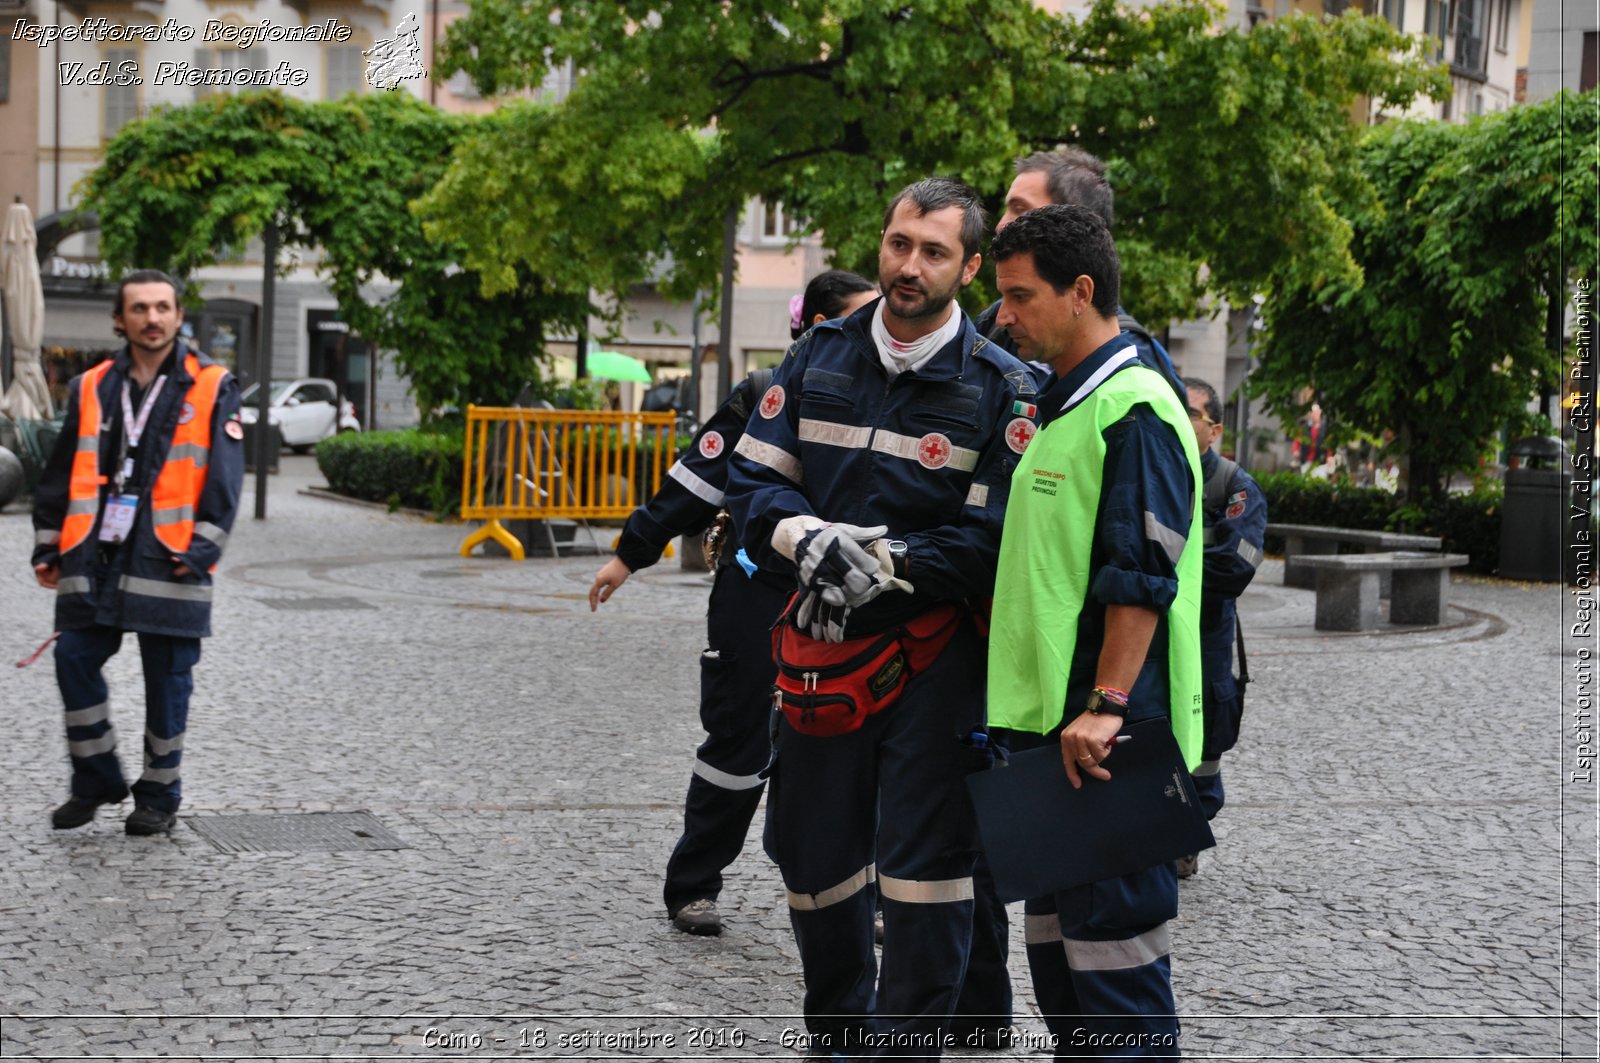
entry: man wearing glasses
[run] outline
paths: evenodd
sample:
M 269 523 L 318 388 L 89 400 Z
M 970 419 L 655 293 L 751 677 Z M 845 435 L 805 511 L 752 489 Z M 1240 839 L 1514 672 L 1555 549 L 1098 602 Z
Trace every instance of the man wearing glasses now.
M 1268 509 L 1262 490 L 1252 477 L 1232 461 L 1221 456 L 1215 448 L 1223 433 L 1221 403 L 1214 388 L 1202 379 L 1184 378 L 1189 416 L 1200 452 L 1205 553 L 1200 618 L 1204 687 L 1204 736 L 1201 762 L 1193 771 L 1198 797 L 1208 819 L 1215 817 L 1225 802 L 1220 757 L 1236 743 L 1243 706 L 1243 692 L 1235 674 L 1234 645 L 1241 639 L 1235 601 L 1253 579 L 1262 557 Z M 1198 866 L 1196 854 L 1178 860 L 1177 874 L 1184 878 L 1194 874 Z

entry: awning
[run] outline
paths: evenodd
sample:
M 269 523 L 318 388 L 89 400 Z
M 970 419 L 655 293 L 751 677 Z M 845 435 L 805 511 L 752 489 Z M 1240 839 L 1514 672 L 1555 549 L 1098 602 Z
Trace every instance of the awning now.
M 124 341 L 112 330 L 111 299 L 105 298 L 88 301 L 58 298 L 51 299 L 47 295 L 44 332 L 42 346 L 46 349 L 57 346 L 69 349 L 91 350 L 120 348 Z

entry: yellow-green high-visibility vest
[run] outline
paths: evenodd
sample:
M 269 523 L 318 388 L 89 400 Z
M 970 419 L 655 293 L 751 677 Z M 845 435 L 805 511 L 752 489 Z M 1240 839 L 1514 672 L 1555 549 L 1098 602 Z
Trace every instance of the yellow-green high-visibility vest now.
M 1177 561 L 1178 593 L 1167 614 L 1170 715 L 1174 736 L 1191 770 L 1199 763 L 1203 728 L 1202 663 L 1198 633 L 1203 554 L 1199 459 L 1193 429 L 1170 384 L 1154 371 L 1136 363 L 1116 370 L 1077 405 L 1036 433 L 1013 473 L 1002 538 L 989 643 L 987 719 L 991 726 L 1045 734 L 1062 723 L 1079 622 L 1090 585 L 1090 562 L 1106 447 L 1103 432 L 1143 402 L 1176 431 L 1191 468 L 1193 502 L 1190 526 Z

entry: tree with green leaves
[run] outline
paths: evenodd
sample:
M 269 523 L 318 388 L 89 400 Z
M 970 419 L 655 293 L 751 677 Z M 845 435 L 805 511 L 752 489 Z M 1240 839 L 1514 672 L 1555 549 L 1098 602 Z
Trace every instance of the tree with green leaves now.
M 873 272 L 883 204 L 903 184 L 931 173 L 953 173 L 999 199 L 1017 154 L 1062 143 L 1078 144 L 1109 160 L 1119 199 L 1118 234 L 1134 310 L 1151 323 L 1194 314 L 1207 293 L 1247 298 L 1277 273 L 1307 281 L 1356 276 L 1343 211 L 1374 199 L 1354 162 L 1358 134 L 1349 113 L 1361 96 L 1399 106 L 1446 89 L 1443 74 L 1424 60 L 1421 41 L 1403 37 L 1380 19 L 1288 17 L 1247 31 L 1225 26 L 1223 7 L 1209 0 L 1179 0 L 1136 10 L 1099 0 L 1083 19 L 1063 20 L 1023 0 L 790 0 L 638 2 L 479 0 L 451 28 L 434 76 L 465 70 L 486 96 L 535 88 L 557 67 L 577 70 L 573 92 L 562 104 L 513 103 L 460 150 L 448 177 L 418 205 L 432 233 L 466 243 L 470 264 L 494 288 L 519 267 L 619 294 L 655 270 L 669 295 L 708 287 L 718 268 L 722 216 L 752 196 L 783 200 L 848 266 Z
M 157 109 L 149 118 L 126 126 L 108 146 L 105 161 L 81 186 L 82 206 L 100 215 L 102 255 L 115 270 L 157 265 L 185 278 L 277 224 L 283 245 L 316 255 L 346 321 L 373 344 L 393 350 L 424 415 L 446 405 L 510 404 L 525 382 L 540 380 L 544 334 L 576 327 L 587 307 L 587 291 L 553 287 L 520 265 L 489 296 L 482 294 L 482 279 L 465 267 L 461 244 L 428 238 L 409 203 L 434 187 L 473 119 L 443 113 L 403 93 L 377 93 L 331 102 L 303 102 L 272 91 L 211 96 L 190 106 Z
M 1303 396 L 1310 387 L 1337 431 L 1395 432 L 1395 449 L 1409 461 L 1409 495 L 1418 502 L 1440 491 L 1452 473 L 1474 469 L 1503 429 L 1515 435 L 1551 430 L 1548 421 L 1527 409 L 1542 391 L 1560 390 L 1559 321 L 1572 283 L 1580 276 L 1593 280 L 1597 254 L 1594 176 L 1600 169 L 1600 96 L 1562 97 L 1457 124 L 1400 120 L 1372 129 L 1360 152 L 1361 171 L 1379 194 L 1375 204 L 1350 216 L 1358 276 L 1280 286 L 1265 305 L 1268 328 L 1252 384 L 1280 417 L 1295 418 L 1310 404 Z M 1547 333 L 1552 314 L 1557 325 L 1555 347 Z

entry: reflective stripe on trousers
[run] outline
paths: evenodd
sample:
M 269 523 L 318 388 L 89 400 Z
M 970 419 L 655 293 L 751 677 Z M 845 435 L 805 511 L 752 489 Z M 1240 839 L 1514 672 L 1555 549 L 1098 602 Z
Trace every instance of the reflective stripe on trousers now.
M 71 792 L 75 796 L 93 799 L 119 799 L 126 785 L 116 749 L 117 740 L 110 713 L 109 690 L 103 674 L 104 665 L 120 648 L 124 632 L 114 628 L 98 626 L 63 631 L 54 648 L 57 677 L 64 705 L 64 721 L 72 770 Z M 146 709 L 143 773 L 132 788 L 137 804 L 175 812 L 181 800 L 180 768 L 192 685 L 192 669 L 200 655 L 200 639 L 141 634 L 137 635 L 144 678 Z

